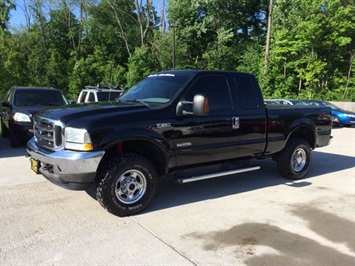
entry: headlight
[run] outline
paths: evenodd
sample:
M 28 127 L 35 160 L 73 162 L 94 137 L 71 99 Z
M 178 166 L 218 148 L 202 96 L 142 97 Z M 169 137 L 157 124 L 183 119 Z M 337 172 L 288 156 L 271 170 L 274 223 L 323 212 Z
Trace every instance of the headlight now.
M 27 114 L 16 112 L 13 117 L 16 122 L 31 122 L 31 121 L 30 117 Z
M 344 114 L 344 116 L 348 117 L 355 118 L 355 114 Z
M 68 127 L 66 128 L 65 129 L 65 148 L 69 149 L 85 151 L 89 151 L 93 149 L 93 148 L 90 136 L 86 129 L 80 129 Z

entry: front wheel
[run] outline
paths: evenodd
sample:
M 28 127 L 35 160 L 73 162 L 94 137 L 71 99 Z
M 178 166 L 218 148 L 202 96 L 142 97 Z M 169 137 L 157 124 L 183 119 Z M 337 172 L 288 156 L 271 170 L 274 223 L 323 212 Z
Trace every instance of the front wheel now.
M 310 167 L 311 161 L 311 149 L 309 145 L 305 140 L 298 138 L 290 139 L 283 151 L 279 155 L 277 161 L 277 167 L 280 174 L 284 177 L 292 179 L 299 179 L 304 177 L 307 173 Z
M 10 141 L 10 145 L 12 148 L 16 148 L 20 147 L 22 143 L 21 144 L 21 140 L 19 134 L 13 129 L 11 125 L 10 124 L 9 135 Z
M 100 204 L 109 212 L 121 217 L 131 215 L 139 212 L 145 209 L 149 205 L 153 198 L 157 187 L 157 174 L 155 169 L 149 160 L 137 154 L 124 154 L 124 155 L 116 157 L 106 169 L 104 178 L 98 184 L 96 197 Z

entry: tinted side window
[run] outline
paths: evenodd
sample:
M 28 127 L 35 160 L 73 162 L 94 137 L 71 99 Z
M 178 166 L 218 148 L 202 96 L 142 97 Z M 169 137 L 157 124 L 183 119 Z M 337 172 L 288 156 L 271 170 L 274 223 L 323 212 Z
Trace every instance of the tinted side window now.
M 311 102 L 308 104 L 315 106 L 322 106 L 320 103 L 316 102 Z
M 255 89 L 253 85 L 252 81 L 248 75 L 245 76 L 241 75 L 239 76 L 235 76 L 234 80 L 236 84 L 238 92 L 237 97 L 237 103 L 238 107 L 251 109 L 255 109 L 258 108 L 257 95 L 256 97 Z
M 203 76 L 197 79 L 195 82 L 185 95 L 183 100 L 193 101 L 193 97 L 197 94 L 205 94 L 208 98 L 210 110 L 211 113 L 221 110 L 228 110 L 232 108 L 232 104 L 230 92 L 227 80 L 224 76 L 214 75 L 216 76 Z
M 85 100 L 87 93 L 86 91 L 83 91 L 79 101 L 81 102 L 85 102 Z
M 95 102 L 95 97 L 93 92 L 90 92 L 89 95 L 88 101 L 91 102 Z

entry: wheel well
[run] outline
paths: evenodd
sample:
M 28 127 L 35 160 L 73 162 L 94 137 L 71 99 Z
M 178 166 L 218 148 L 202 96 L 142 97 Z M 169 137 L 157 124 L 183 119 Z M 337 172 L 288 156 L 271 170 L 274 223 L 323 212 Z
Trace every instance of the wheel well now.
M 166 161 L 162 151 L 160 150 L 158 146 L 148 141 L 144 140 L 132 140 L 130 141 L 126 141 L 118 143 L 113 146 L 106 151 L 104 156 L 102 159 L 98 168 L 98 172 L 105 167 L 110 163 L 112 159 L 121 154 L 126 153 L 134 153 L 139 154 L 143 156 L 149 160 L 154 166 L 159 176 L 163 175 L 165 173 L 166 165 Z
M 315 133 L 314 132 L 311 128 L 307 127 L 300 127 L 292 133 L 289 139 L 292 138 L 296 137 L 301 138 L 307 141 L 311 148 L 314 149 L 316 145 L 315 137 Z

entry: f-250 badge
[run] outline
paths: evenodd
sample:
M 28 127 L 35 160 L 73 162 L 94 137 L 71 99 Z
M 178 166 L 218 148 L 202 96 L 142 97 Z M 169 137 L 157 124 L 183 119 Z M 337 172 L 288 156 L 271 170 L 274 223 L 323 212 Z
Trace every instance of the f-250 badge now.
M 157 126 L 158 130 L 160 128 L 167 128 L 171 127 L 171 123 L 158 123 Z

